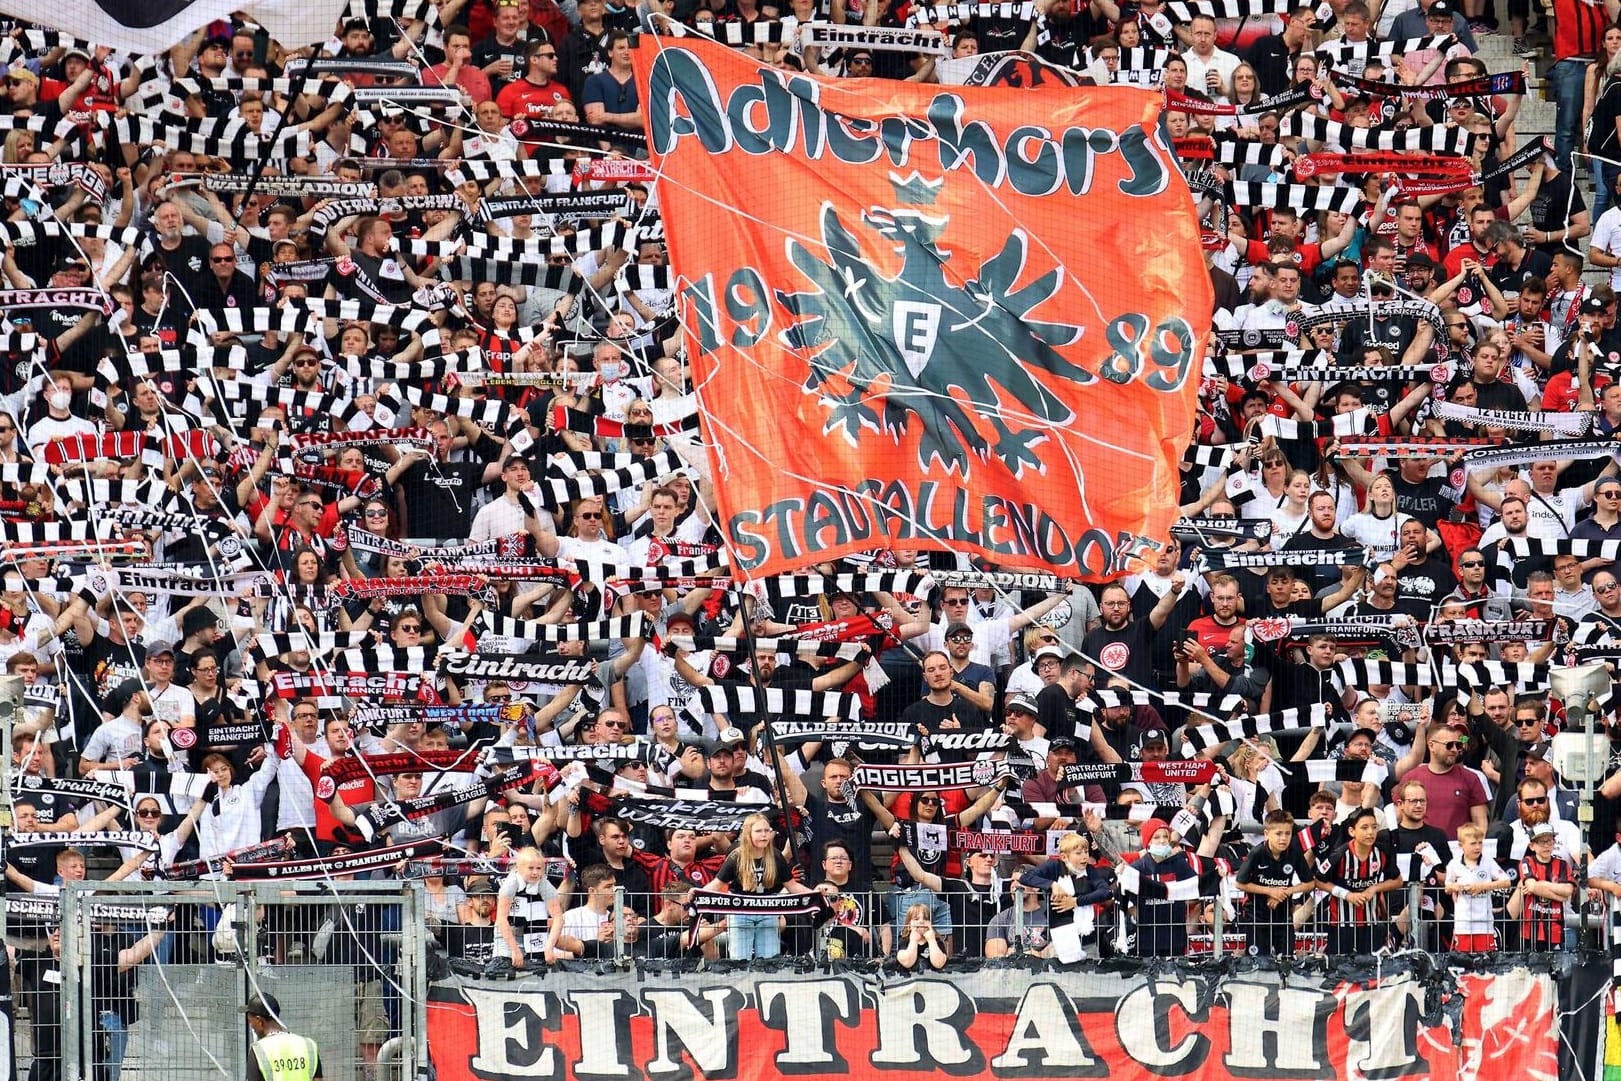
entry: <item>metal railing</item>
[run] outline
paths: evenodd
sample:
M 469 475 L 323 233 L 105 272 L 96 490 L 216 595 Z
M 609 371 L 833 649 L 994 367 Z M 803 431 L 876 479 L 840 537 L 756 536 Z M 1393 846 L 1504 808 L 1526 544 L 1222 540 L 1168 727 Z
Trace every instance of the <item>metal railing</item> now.
M 243 1076 L 251 1040 L 241 1009 L 254 995 L 269 994 L 279 1001 L 286 1028 L 315 1040 L 328 1081 L 404 1081 L 426 1063 L 427 940 L 420 884 L 396 882 L 173 883 L 84 882 L 66 886 L 61 899 L 60 975 L 55 982 L 27 980 L 19 1001 L 28 1008 L 34 1056 L 58 1053 L 62 1078 L 126 1081 L 237 1078 Z M 49 1032 L 53 996 L 60 1029 Z M 19 975 L 28 969 L 19 953 Z
M 758 960 L 773 957 L 896 964 L 907 942 L 905 910 L 923 904 L 947 966 L 1011 958 L 1057 958 L 1050 926 L 1074 916 L 1052 917 L 1048 896 L 1028 905 L 1020 894 L 1005 895 L 994 916 L 967 924 L 944 896 L 921 889 L 890 891 L 882 885 L 825 913 L 779 917 L 752 937 L 770 944 L 764 952 L 733 953 L 728 917 L 698 917 L 674 907 L 661 909 L 663 899 L 616 889 L 612 907 L 597 916 L 610 932 L 587 943 L 565 935 L 554 961 L 610 962 L 626 968 L 635 960 Z M 1256 901 L 1225 893 L 1165 906 L 1147 906 L 1129 895 L 1090 909 L 1080 938 L 1083 959 L 1176 957 L 1234 953 L 1287 958 L 1348 953 L 1353 943 L 1362 954 L 1416 951 L 1439 955 L 1459 950 L 1439 888 L 1415 880 L 1388 894 L 1383 912 L 1354 935 L 1328 920 L 1326 895 L 1305 894 L 1289 903 L 1288 921 L 1279 931 L 1256 925 L 1246 904 Z M 1503 911 L 1506 892 L 1498 898 L 1489 949 L 1494 953 L 1537 953 L 1603 945 L 1610 904 L 1586 902 L 1582 894 L 1564 906 L 1558 922 L 1510 917 Z M 487 947 L 460 952 L 449 947 L 452 965 L 466 974 L 510 972 L 510 966 L 486 964 Z M 549 963 L 537 952 L 527 970 L 546 969 Z M 442 933 L 441 943 L 467 937 Z M 482 928 L 485 944 L 498 932 Z M 920 958 L 912 968 L 928 963 L 927 947 Z

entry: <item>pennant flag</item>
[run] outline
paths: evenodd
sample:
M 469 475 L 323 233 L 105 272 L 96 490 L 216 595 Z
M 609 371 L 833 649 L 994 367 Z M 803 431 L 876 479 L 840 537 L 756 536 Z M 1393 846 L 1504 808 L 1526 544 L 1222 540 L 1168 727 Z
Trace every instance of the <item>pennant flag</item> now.
M 242 12 L 264 26 L 275 39 L 290 50 L 324 41 L 332 36 L 350 0 L 91 0 L 87 3 L 62 4 L 53 0 L 0 0 L 0 13 L 19 17 L 37 25 L 67 31 L 86 41 L 137 54 L 159 53 L 168 49 L 206 25 Z
M 836 556 L 893 544 L 976 552 L 1006 567 L 1053 569 L 1073 579 L 1105 580 L 1129 571 L 1129 556 L 1149 550 L 1175 516 L 1177 470 L 1190 428 L 1211 303 L 1192 200 L 1157 135 L 1162 96 L 1124 87 L 960 87 L 814 78 L 775 70 L 707 40 L 644 37 L 633 51 L 674 271 L 687 285 L 681 292 L 732 566 L 752 577 L 781 573 Z

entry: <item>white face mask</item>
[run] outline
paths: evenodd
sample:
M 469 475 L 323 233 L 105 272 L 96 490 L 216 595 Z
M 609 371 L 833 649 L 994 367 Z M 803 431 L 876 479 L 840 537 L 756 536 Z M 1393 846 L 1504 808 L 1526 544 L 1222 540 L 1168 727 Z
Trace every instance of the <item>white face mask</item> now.
M 618 363 L 608 363 L 599 366 L 598 372 L 602 380 L 608 382 L 618 381 L 623 376 L 623 366 Z
M 1154 860 L 1162 861 L 1168 859 L 1173 854 L 1175 850 L 1173 846 L 1166 844 L 1154 844 L 1149 846 L 1149 853 Z
M 48 397 L 48 404 L 53 409 L 64 411 L 68 409 L 71 403 L 71 393 L 66 391 L 55 391 Z

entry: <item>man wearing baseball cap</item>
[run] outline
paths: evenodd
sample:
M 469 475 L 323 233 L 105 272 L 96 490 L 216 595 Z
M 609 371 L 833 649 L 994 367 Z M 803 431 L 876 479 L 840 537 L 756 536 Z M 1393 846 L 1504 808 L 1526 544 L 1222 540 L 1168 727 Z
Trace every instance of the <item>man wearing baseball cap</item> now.
M 1004 706 L 1003 731 L 1013 738 L 1021 749 L 1038 760 L 1044 760 L 1049 750 L 1048 740 L 1036 732 L 1038 712 L 1034 699 L 1027 695 L 1010 695 Z
M 1023 782 L 1020 795 L 1027 803 L 1036 804 L 1040 803 L 1053 804 L 1072 802 L 1075 793 L 1061 782 L 1064 767 L 1077 763 L 1079 746 L 1073 737 L 1061 735 L 1049 740 L 1044 771 Z M 1039 807 L 1034 825 L 1036 829 L 1070 828 L 1072 824 L 1069 820 L 1040 814 Z M 1089 784 L 1084 790 L 1085 800 L 1093 802 L 1104 802 L 1105 796 L 1101 788 Z
M 317 1046 L 314 1040 L 289 1032 L 280 1021 L 281 1007 L 274 995 L 262 993 L 251 998 L 242 1010 L 255 1039 L 249 1061 L 248 1081 L 315 1081 L 322 1078 Z

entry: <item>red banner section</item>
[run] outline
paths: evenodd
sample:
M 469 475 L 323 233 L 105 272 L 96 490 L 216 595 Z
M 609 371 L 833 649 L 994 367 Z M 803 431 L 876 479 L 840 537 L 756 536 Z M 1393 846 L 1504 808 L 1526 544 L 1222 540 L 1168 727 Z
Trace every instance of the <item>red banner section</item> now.
M 712 42 L 644 36 L 634 53 L 672 265 L 680 275 L 705 437 L 712 443 L 723 528 L 737 567 L 752 575 L 776 574 L 845 553 L 891 545 L 976 551 L 1004 566 L 1049 568 L 1093 580 L 1115 577 L 1164 534 L 1176 512 L 1177 466 L 1191 426 L 1211 299 L 1193 202 L 1158 133 L 1161 94 L 1126 87 L 946 87 L 873 80 L 825 80 L 767 67 Z
M 1558 1076 L 1556 988 L 1550 975 L 1517 969 L 1495 974 L 1460 974 L 1461 1030 L 1455 1033 L 1444 1018 L 1426 1019 L 1425 985 L 1402 976 L 1374 984 L 1317 984 L 1297 974 L 1286 987 L 1257 974 L 1216 982 L 1198 978 L 1083 975 L 1047 976 L 1004 970 L 891 982 L 880 989 L 858 977 L 747 973 L 690 978 L 677 984 L 578 973 L 559 980 L 437 987 L 428 1011 L 430 1052 L 439 1081 L 709 1079 L 765 1081 L 810 1075 L 887 1076 L 903 1081 L 944 1076 L 978 1078 L 1243 1079 L 1265 1081 L 1353 1077 L 1447 1081 Z

